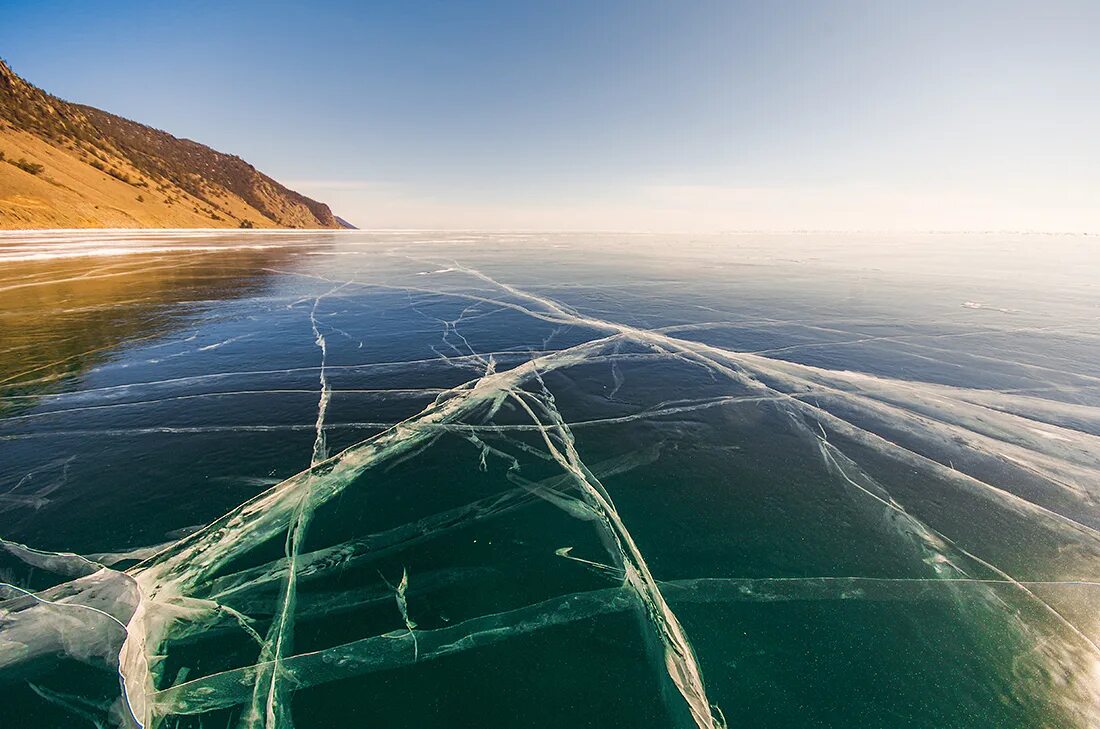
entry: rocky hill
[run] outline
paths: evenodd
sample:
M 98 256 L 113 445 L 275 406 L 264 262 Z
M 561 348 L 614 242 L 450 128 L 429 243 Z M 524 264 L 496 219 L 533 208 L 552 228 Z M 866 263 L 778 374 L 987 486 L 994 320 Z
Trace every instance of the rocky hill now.
M 288 189 L 239 158 L 89 106 L 63 101 L 27 83 L 0 60 L 0 229 L 108 227 L 169 227 L 344 228 L 328 206 Z

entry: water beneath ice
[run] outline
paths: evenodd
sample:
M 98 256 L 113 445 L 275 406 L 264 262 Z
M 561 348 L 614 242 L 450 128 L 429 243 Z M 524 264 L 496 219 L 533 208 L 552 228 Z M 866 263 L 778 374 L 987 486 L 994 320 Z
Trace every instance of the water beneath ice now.
M 526 728 L 603 727 L 1086 728 L 1100 723 L 1100 240 L 1086 236 L 702 236 L 385 233 L 256 233 L 28 233 L 0 236 L 0 695 L 4 727 L 429 727 Z

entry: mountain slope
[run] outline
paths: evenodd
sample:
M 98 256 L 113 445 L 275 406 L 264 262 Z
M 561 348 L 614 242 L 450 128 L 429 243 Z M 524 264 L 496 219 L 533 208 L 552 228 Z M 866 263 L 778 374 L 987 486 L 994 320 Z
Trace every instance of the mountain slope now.
M 288 189 L 239 158 L 88 106 L 63 101 L 25 82 L 0 60 L 0 228 L 109 227 L 230 227 L 343 228 L 328 206 Z

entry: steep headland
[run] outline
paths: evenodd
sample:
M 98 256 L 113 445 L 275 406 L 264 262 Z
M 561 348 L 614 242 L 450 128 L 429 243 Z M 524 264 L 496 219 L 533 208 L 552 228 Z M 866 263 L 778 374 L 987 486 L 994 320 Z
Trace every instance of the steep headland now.
M 121 227 L 346 228 L 324 203 L 315 201 L 281 185 L 239 157 L 219 152 L 199 143 L 87 106 L 61 100 L 24 81 L 0 60 L 0 229 Z

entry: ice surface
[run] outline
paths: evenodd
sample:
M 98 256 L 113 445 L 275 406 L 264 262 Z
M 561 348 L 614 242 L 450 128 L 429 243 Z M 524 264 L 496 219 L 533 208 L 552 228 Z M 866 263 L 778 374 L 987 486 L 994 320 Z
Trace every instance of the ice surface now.
M 419 691 L 419 676 L 452 676 L 431 690 L 452 702 L 465 690 L 458 684 L 515 649 L 511 672 L 530 675 L 536 702 L 559 702 L 561 674 L 541 671 L 540 655 L 567 673 L 598 676 L 598 668 L 569 646 L 624 631 L 604 660 L 637 672 L 596 687 L 600 702 L 578 695 L 576 716 L 595 716 L 605 703 L 624 723 L 671 727 L 784 726 L 783 713 L 768 713 L 801 683 L 780 670 L 852 671 L 844 688 L 823 689 L 803 719 L 818 726 L 1093 726 L 1100 720 L 1100 336 L 1064 285 L 1054 298 L 972 305 L 1006 295 L 980 275 L 950 304 L 905 303 L 913 320 L 896 330 L 900 312 L 867 309 L 836 294 L 845 261 L 779 263 L 752 243 L 730 242 L 708 260 L 688 242 L 678 258 L 637 238 L 640 255 L 630 266 L 617 242 L 563 239 L 564 251 L 543 252 L 545 270 L 528 269 L 530 239 L 425 235 L 117 236 L 108 255 L 94 245 L 105 239 L 88 233 L 0 245 L 1 293 L 191 271 L 184 296 L 170 284 L 102 292 L 76 309 L 116 318 L 126 301 L 137 301 L 142 321 L 165 322 L 142 333 L 119 319 L 101 318 L 107 344 L 77 338 L 70 301 L 52 312 L 11 306 L 14 322 L 56 315 L 55 349 L 40 360 L 21 361 L 35 340 L 14 341 L 0 423 L 0 678 L 33 691 L 33 699 L 101 726 L 266 728 L 333 725 L 316 711 L 328 688 L 379 696 L 378 679 Z M 163 526 L 160 540 L 85 533 L 72 523 L 83 509 Z M 265 268 L 269 283 L 250 283 L 220 303 L 194 281 Z M 943 310 L 972 309 L 1005 322 L 943 332 Z M 419 727 L 431 708 L 367 705 L 380 718 Z M 119 677 L 117 694 L 76 684 L 75 664 Z M 1029 304 L 1053 307 L 1065 318 L 1054 335 L 1026 317 Z M 113 471 L 123 482 L 89 489 L 98 469 L 131 458 L 132 467 Z M 731 294 L 723 280 L 741 265 L 765 266 Z M 887 676 L 914 675 L 913 685 L 869 700 Z M 189 496 L 155 488 L 163 459 Z M 943 666 L 930 659 L 920 667 L 892 653 L 938 649 Z M 833 649 L 784 641 L 808 625 Z M 859 669 L 842 669 L 842 656 L 862 645 L 873 656 Z M 986 338 L 1011 335 L 1024 345 L 1007 357 Z M 535 713 L 515 714 L 510 726 L 541 726 Z M 934 706 L 920 687 L 950 685 Z M 193 438 L 202 462 L 173 451 Z M 888 293 L 897 285 L 889 269 L 873 272 Z M 808 295 L 799 277 L 825 281 Z M 834 714 L 829 692 L 848 697 Z

